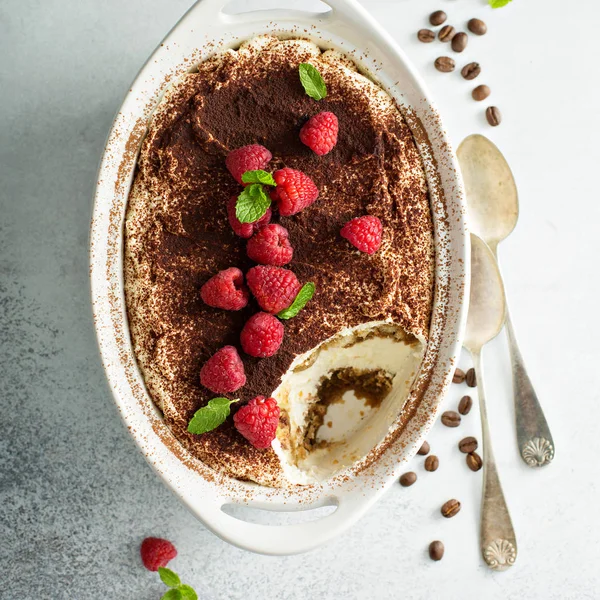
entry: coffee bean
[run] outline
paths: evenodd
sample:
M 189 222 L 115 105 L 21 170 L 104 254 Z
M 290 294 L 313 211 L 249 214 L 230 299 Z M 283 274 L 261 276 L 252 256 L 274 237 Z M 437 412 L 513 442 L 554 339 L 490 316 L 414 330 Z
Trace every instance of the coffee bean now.
M 453 37 L 451 42 L 451 46 L 454 51 L 459 53 L 464 51 L 467 46 L 468 40 L 468 35 L 463 32 L 459 32 Z
M 417 35 L 419 40 L 420 41 L 424 43 L 430 43 L 434 41 L 435 39 L 435 33 L 432 31 L 428 29 L 423 29 L 419 30 Z
M 469 468 L 474 472 L 478 471 L 482 468 L 483 462 L 481 457 L 475 452 L 473 452 L 466 455 L 466 462 Z
M 466 382 L 469 387 L 476 387 L 477 383 L 476 377 L 476 373 L 474 368 L 470 368 L 467 372 L 465 378 Z
M 465 65 L 461 71 L 462 76 L 467 80 L 472 80 L 476 78 L 480 74 L 481 70 L 479 63 L 476 62 L 472 62 Z
M 459 450 L 464 453 L 467 454 L 474 452 L 478 447 L 478 443 L 475 437 L 469 436 L 461 440 L 458 445 Z
M 438 39 L 443 42 L 450 42 L 455 34 L 455 28 L 450 25 L 446 25 L 438 32 Z
M 489 96 L 491 92 L 490 88 L 486 85 L 478 85 L 472 92 L 472 96 L 474 100 L 479 101 L 485 100 Z
M 441 514 L 446 518 L 450 518 L 456 515 L 460 511 L 461 505 L 459 501 L 455 499 L 451 499 L 446 502 L 441 508 Z
M 460 415 L 454 411 L 446 411 L 441 415 L 441 420 L 444 425 L 448 427 L 457 427 L 460 425 L 461 419 Z
M 453 377 L 452 382 L 455 383 L 459 384 L 464 382 L 466 375 L 464 371 L 459 368 L 457 368 L 454 373 Z
M 467 25 L 469 30 L 473 33 L 477 35 L 484 35 L 487 31 L 487 25 L 481 19 L 473 18 L 469 20 Z
M 433 561 L 437 561 L 441 560 L 444 554 L 444 546 L 442 542 L 437 540 L 430 543 L 429 548 L 429 556 Z
M 436 59 L 434 64 L 437 70 L 444 73 L 451 72 L 455 69 L 455 62 L 452 58 L 443 56 Z
M 417 477 L 416 473 L 412 472 L 407 472 L 402 475 L 399 480 L 400 484 L 405 487 L 408 487 L 412 485 L 416 482 L 417 478 Z
M 472 407 L 473 402 L 471 396 L 463 396 L 460 401 L 458 407 L 458 412 L 462 415 L 467 415 L 470 411 Z
M 429 20 L 430 24 L 434 26 L 438 26 L 442 24 L 446 21 L 447 17 L 446 13 L 445 12 L 441 10 L 437 10 L 430 15 Z
M 424 466 L 427 471 L 432 472 L 436 471 L 439 466 L 439 460 L 437 456 L 433 455 L 429 455 L 426 459 L 424 465 Z
M 424 441 L 422 445 L 418 451 L 417 452 L 418 455 L 423 455 L 421 456 L 427 455 L 430 451 L 430 446 L 428 442 Z
M 491 106 L 486 109 L 486 116 L 488 123 L 492 126 L 498 126 L 501 122 L 501 114 L 498 108 L 494 106 Z M 473 377 L 473 385 L 470 387 L 475 387 L 476 381 Z

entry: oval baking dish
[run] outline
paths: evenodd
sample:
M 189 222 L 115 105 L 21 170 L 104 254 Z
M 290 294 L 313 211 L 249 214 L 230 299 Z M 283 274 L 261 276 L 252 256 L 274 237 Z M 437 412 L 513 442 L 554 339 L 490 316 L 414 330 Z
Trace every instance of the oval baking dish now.
M 466 230 L 462 184 L 455 159 L 437 113 L 418 75 L 392 40 L 355 0 L 326 0 L 331 10 L 321 13 L 281 10 L 231 14 L 223 10 L 229 0 L 201 0 L 180 20 L 138 74 L 115 119 L 100 166 L 91 231 L 91 281 L 95 325 L 104 366 L 117 405 L 128 428 L 148 461 L 172 490 L 208 528 L 227 541 L 245 549 L 268 554 L 290 554 L 306 551 L 331 539 L 355 522 L 398 477 L 406 462 L 413 457 L 434 421 L 451 377 L 460 350 L 468 300 L 469 240 Z M 365 75 L 373 79 L 394 98 L 409 124 L 424 161 L 429 188 L 436 250 L 435 296 L 430 335 L 425 358 L 415 384 L 418 393 L 411 394 L 403 410 L 403 419 L 397 418 L 382 442 L 350 469 L 322 483 L 290 489 L 274 489 L 232 479 L 214 471 L 190 455 L 171 434 L 145 388 L 130 342 L 123 287 L 123 223 L 138 152 L 151 113 L 172 81 L 215 52 L 239 46 L 242 41 L 264 33 L 310 39 L 322 48 L 332 48 L 349 55 Z M 221 510 L 230 503 L 271 510 L 292 511 L 335 505 L 335 511 L 322 518 L 303 524 L 272 526 L 248 523 Z

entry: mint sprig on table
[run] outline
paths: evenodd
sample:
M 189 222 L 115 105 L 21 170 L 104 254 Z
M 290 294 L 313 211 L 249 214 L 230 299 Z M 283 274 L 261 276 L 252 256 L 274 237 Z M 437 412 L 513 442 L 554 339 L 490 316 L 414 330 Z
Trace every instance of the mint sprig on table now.
M 203 434 L 216 428 L 222 424 L 230 414 L 230 408 L 231 404 L 239 400 L 233 400 L 223 397 L 218 397 L 210 400 L 207 405 L 197 410 L 188 425 L 188 431 L 193 434 Z
M 272 186 L 276 186 L 276 183 L 271 173 L 269 173 L 263 170 L 251 170 L 243 173 L 242 178 L 243 183 L 254 183 Z
M 165 567 L 159 567 L 158 572 L 162 582 L 170 588 L 162 597 L 161 600 L 198 600 L 198 596 L 192 587 L 186 584 L 182 584 L 180 578 L 175 572 Z
M 238 197 L 236 204 L 236 217 L 242 223 L 252 223 L 264 216 L 271 204 L 271 200 L 264 190 L 261 183 L 254 183 L 244 188 Z
M 290 306 L 286 309 L 281 311 L 276 315 L 281 319 L 286 320 L 296 316 L 305 306 L 315 293 L 315 283 L 309 282 L 303 286 Z
M 489 0 L 489 5 L 494 9 L 503 7 L 510 3 L 513 0 Z
M 317 69 L 312 65 L 308 63 L 300 63 L 299 68 L 299 76 L 302 84 L 307 95 L 316 100 L 321 100 L 327 96 L 327 90 L 325 82 Z

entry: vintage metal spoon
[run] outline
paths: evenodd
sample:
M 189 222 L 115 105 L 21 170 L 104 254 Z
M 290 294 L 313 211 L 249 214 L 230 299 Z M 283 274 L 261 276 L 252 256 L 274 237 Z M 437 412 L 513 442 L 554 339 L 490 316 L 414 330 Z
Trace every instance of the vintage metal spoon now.
M 499 150 L 492 142 L 482 135 L 471 135 L 462 142 L 457 153 L 465 185 L 471 230 L 486 242 L 497 259 L 497 245 L 512 232 L 517 223 L 519 210 L 516 185 L 508 164 Z M 523 361 L 507 306 L 505 322 L 512 367 L 518 449 L 522 458 L 530 467 L 540 467 L 551 463 L 555 452 L 554 442 L 548 425 Z
M 484 375 L 481 354 L 482 347 L 502 330 L 505 318 L 505 299 L 502 281 L 495 257 L 485 243 L 475 235 L 471 234 L 471 282 L 470 301 L 466 327 L 464 345 L 471 353 L 477 378 L 482 430 L 483 466 L 483 481 L 480 541 L 483 558 L 491 569 L 501 571 L 513 565 L 517 555 L 517 543 L 509 512 L 500 483 L 491 443 L 484 389 Z

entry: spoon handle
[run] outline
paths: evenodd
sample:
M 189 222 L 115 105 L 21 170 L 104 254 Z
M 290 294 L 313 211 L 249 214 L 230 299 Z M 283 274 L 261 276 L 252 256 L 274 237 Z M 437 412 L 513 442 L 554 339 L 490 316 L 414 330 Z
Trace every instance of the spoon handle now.
M 549 427 L 526 369 L 516 338 L 507 305 L 505 323 L 512 368 L 517 437 L 520 454 L 525 463 L 531 467 L 541 467 L 550 463 L 554 457 L 555 447 Z
M 484 376 L 480 351 L 473 354 L 474 367 L 477 375 L 482 431 L 483 469 L 483 481 L 480 540 L 482 556 L 490 569 L 498 571 L 504 571 L 514 564 L 517 554 L 517 542 L 509 512 L 502 489 L 493 453 L 490 435 L 484 388 Z

